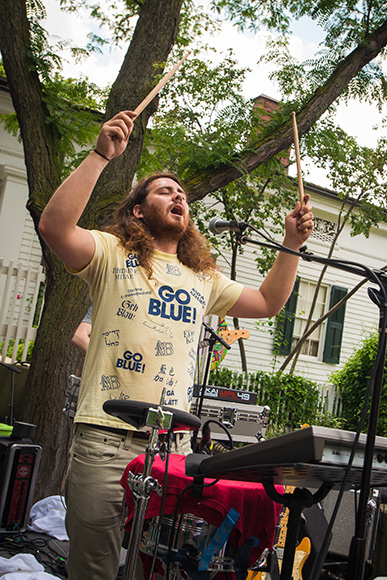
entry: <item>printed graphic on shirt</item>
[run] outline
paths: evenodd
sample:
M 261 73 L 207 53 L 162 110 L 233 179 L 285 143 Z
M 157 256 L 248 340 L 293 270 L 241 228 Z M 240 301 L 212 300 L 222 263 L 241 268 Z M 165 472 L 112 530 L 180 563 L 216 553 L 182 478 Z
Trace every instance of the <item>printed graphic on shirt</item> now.
M 119 395 L 117 397 L 112 395 L 109 392 L 109 400 L 129 400 L 130 398 L 130 396 L 122 391 L 121 391 Z
M 129 253 L 125 261 L 125 268 L 115 267 L 113 269 L 113 274 L 115 275 L 115 279 L 119 280 L 128 279 L 133 279 L 138 273 L 138 268 L 140 264 L 139 263 L 137 254 Z
M 153 379 L 154 382 L 160 383 L 168 388 L 172 389 L 172 387 L 176 387 L 178 381 L 175 378 L 175 373 L 173 365 L 169 367 L 167 364 L 164 363 L 160 365 L 159 370 Z
M 181 271 L 179 267 L 179 266 L 172 264 L 166 264 L 166 274 L 168 275 L 177 276 L 181 276 Z
M 187 399 L 188 403 L 192 403 L 191 402 L 193 398 L 193 386 L 189 386 L 187 389 Z
M 178 400 L 176 397 L 174 389 L 166 389 L 165 394 L 165 398 L 164 405 L 167 406 L 175 406 L 178 404 Z
M 169 342 L 167 342 L 157 341 L 156 346 L 155 348 L 156 352 L 155 356 L 170 356 L 174 354 L 173 343 Z
M 119 346 L 119 329 L 108 331 L 102 333 L 103 338 L 104 336 L 105 345 L 110 347 L 111 346 Z
M 101 391 L 107 390 L 115 390 L 120 388 L 121 386 L 120 382 L 117 375 L 101 375 L 101 379 L 100 383 L 102 386 Z
M 187 369 L 187 372 L 193 381 L 194 378 L 195 372 L 195 366 L 193 362 L 191 360 Z
M 187 344 L 191 344 L 194 342 L 195 338 L 195 332 L 193 331 L 184 331 L 184 336 L 186 343 Z
M 197 353 L 195 349 L 193 348 L 191 348 L 188 354 L 189 357 L 194 361 L 196 361 L 197 355 Z
M 168 325 L 154 321 L 148 320 L 143 321 L 143 325 L 150 329 L 154 331 L 165 335 L 169 335 L 170 338 L 173 338 L 173 335 L 172 328 Z
M 122 300 L 130 298 L 133 296 L 144 295 L 150 294 L 152 293 L 151 290 L 144 290 L 141 288 L 132 288 L 134 289 L 129 288 L 124 295 L 120 296 Z
M 201 304 L 202 308 L 205 308 L 206 304 L 206 301 L 204 296 L 198 291 L 194 288 L 192 288 L 190 292 L 191 296 L 195 299 Z
M 137 352 L 134 353 L 128 350 L 123 353 L 122 358 L 117 358 L 116 367 L 122 369 L 138 373 L 144 373 L 146 364 L 142 362 L 143 356 L 141 353 Z
M 190 324 L 194 323 L 196 320 L 197 308 L 190 306 L 191 301 L 191 297 L 187 291 L 183 289 L 179 289 L 175 292 L 169 285 L 164 285 L 159 288 L 158 293 L 160 299 L 152 298 L 149 300 L 148 314 L 154 316 Z
M 129 268 L 138 268 L 140 265 L 137 254 L 135 254 L 131 253 L 127 255 L 126 263 L 126 267 Z
M 130 320 L 135 318 L 137 310 L 138 310 L 138 305 L 135 303 L 127 299 L 124 299 L 121 304 L 116 313 L 117 316 Z

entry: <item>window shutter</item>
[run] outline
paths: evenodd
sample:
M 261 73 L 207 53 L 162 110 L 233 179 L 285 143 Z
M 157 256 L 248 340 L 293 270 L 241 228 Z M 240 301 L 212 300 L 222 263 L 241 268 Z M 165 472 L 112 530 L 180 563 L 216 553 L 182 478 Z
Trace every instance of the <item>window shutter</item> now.
M 300 279 L 297 277 L 292 292 L 280 315 L 277 320 L 276 339 L 276 346 L 280 355 L 288 355 L 291 350 L 295 315 L 297 304 Z
M 327 323 L 327 328 L 323 356 L 323 362 L 334 364 L 338 364 L 340 360 L 340 355 L 344 322 L 346 306 L 344 303 L 340 308 L 329 317 Z M 347 294 L 347 289 L 337 286 L 332 286 L 331 293 L 329 310 Z

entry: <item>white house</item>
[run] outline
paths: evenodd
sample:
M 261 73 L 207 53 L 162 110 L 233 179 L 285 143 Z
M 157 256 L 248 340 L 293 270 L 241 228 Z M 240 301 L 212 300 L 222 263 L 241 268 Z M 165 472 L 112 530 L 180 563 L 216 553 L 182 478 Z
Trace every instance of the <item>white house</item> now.
M 41 261 L 41 253 L 39 241 L 34 231 L 33 222 L 26 208 L 28 196 L 28 190 L 22 143 L 9 133 L 5 131 L 3 124 L 0 124 L 0 257 L 6 262 L 13 259 L 15 263 L 21 262 L 26 265 L 39 266 Z M 14 112 L 8 88 L 4 78 L 0 78 L 0 114 L 8 114 Z

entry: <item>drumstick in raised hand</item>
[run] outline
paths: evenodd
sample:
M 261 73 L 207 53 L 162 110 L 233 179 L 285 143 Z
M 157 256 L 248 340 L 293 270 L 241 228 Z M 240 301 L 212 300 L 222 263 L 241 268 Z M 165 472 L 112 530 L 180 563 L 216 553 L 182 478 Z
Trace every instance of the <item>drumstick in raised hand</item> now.
M 301 205 L 302 209 L 304 202 L 304 192 L 302 175 L 301 168 L 300 151 L 299 146 L 298 131 L 295 112 L 293 110 L 292 114 L 293 122 L 293 128 L 295 151 L 296 156 L 297 174 L 297 180 L 298 186 L 299 198 Z M 304 232 L 308 231 L 305 228 Z
M 163 76 L 163 77 L 159 82 L 144 99 L 137 107 L 137 108 L 133 111 L 139 115 L 164 86 L 168 82 L 191 53 L 190 51 L 185 54 L 181 60 L 177 62 L 171 70 Z
M 297 175 L 298 189 L 300 202 L 302 208 L 304 201 L 304 192 L 302 176 L 301 168 L 300 153 L 299 145 L 298 132 L 295 112 L 293 111 L 292 115 L 293 119 L 293 130 L 295 150 L 297 170 Z

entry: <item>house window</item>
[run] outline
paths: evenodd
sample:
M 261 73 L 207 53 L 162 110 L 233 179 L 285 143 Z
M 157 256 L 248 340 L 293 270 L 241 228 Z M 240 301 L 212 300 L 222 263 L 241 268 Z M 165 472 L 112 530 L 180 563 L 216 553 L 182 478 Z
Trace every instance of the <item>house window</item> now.
M 315 283 L 297 279 L 292 294 L 278 319 L 277 330 L 277 346 L 279 354 L 288 355 L 304 331 L 317 285 Z M 330 363 L 338 363 L 340 359 L 341 344 L 345 312 L 345 303 L 327 319 L 324 343 L 322 345 L 323 335 L 323 325 L 318 326 L 302 345 L 301 354 L 318 358 L 323 348 L 322 361 Z M 330 309 L 346 295 L 347 289 L 336 286 L 328 287 L 322 285 L 319 289 L 311 324 L 318 320 L 326 311 Z
M 300 281 L 298 296 L 297 307 L 295 314 L 295 321 L 292 342 L 292 349 L 304 332 L 314 296 L 316 289 L 316 284 L 312 282 Z M 318 356 L 322 330 L 322 325 L 319 325 L 302 345 L 301 354 L 317 357 Z M 311 321 L 311 325 L 323 315 L 326 309 L 326 304 L 328 288 L 324 285 L 319 287 L 316 303 Z

